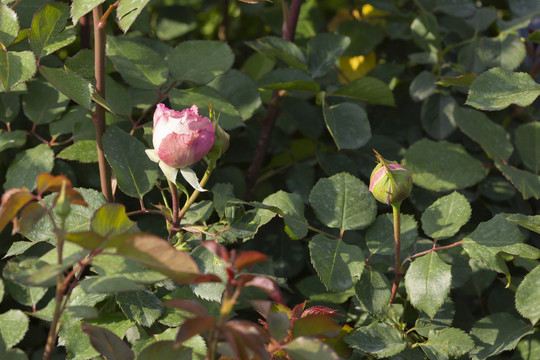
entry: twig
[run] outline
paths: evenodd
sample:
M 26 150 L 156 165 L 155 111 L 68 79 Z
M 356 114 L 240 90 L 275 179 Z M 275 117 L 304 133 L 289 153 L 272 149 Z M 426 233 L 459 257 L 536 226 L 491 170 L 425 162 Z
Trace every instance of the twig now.
M 462 240 L 461 240 L 457 242 L 449 245 L 436 247 L 435 246 L 431 249 L 418 253 L 408 257 L 403 261 L 402 265 L 403 265 L 408 261 L 410 261 L 415 258 L 428 254 L 428 253 L 440 250 L 448 249 L 457 246 L 462 245 Z

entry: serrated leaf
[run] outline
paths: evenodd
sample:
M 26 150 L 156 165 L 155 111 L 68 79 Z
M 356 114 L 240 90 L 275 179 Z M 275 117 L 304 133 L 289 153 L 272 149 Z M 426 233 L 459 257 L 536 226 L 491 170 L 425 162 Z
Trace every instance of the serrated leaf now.
M 313 80 L 307 73 L 301 70 L 292 68 L 288 68 L 286 69 L 279 69 L 273 70 L 265 74 L 258 80 L 257 84 L 260 88 L 270 90 L 278 90 L 301 91 L 316 93 L 320 90 L 319 84 Z
M 420 115 L 423 128 L 430 136 L 438 140 L 442 140 L 448 137 L 454 130 L 456 126 L 456 121 L 454 115 L 454 110 L 456 106 L 455 100 L 450 96 L 435 94 L 423 102 Z
M 230 69 L 234 61 L 234 55 L 230 47 L 225 42 L 215 41 L 192 40 L 183 42 L 172 50 L 167 57 L 167 62 L 173 77 L 180 81 L 192 81 L 198 84 L 206 84 L 214 78 Z
M 80 282 L 80 285 L 83 290 L 88 293 L 105 294 L 113 294 L 127 292 L 141 291 L 145 289 L 144 286 L 126 278 L 122 275 L 113 275 L 109 276 L 87 277 Z
M 449 293 L 451 284 L 451 266 L 442 261 L 435 251 L 433 251 L 414 260 L 405 274 L 405 286 L 412 305 L 416 308 L 423 311 L 433 318 L 445 301 Z
M 353 103 L 349 103 L 345 102 L 328 108 L 323 102 L 323 113 L 326 125 L 336 144 L 339 150 L 344 149 L 358 149 L 367 143 L 371 137 L 371 128 L 365 111 L 359 106 Z
M 521 232 L 516 224 L 506 220 L 502 214 L 498 214 L 489 221 L 480 223 L 477 228 L 463 239 L 463 247 L 467 252 L 471 258 L 479 260 L 493 270 L 505 274 L 509 277 L 509 270 L 503 259 L 499 253 L 504 252 L 517 255 L 523 251 L 527 251 L 523 247 L 524 236 Z
M 211 273 L 217 275 L 224 281 L 227 279 L 226 264 L 217 256 L 213 253 L 209 251 L 203 246 L 198 246 L 193 250 L 192 255 L 197 264 L 203 273 Z M 223 291 L 225 290 L 225 284 L 217 282 L 215 283 L 206 283 L 194 285 L 193 290 L 194 294 L 203 299 L 219 302 L 222 298 Z
M 455 310 L 454 305 L 451 299 L 447 297 L 447 299 L 442 306 L 437 312 L 433 318 L 429 317 L 425 312 L 420 312 L 415 324 L 414 328 L 421 336 L 428 337 L 431 333 L 445 329 L 451 326 L 454 316 Z
M 536 121 L 521 125 L 515 130 L 515 145 L 525 166 L 532 171 L 537 174 L 540 172 L 540 122 Z
M 508 139 L 508 135 L 504 128 L 491 120 L 483 113 L 475 110 L 457 106 L 455 109 L 455 118 L 458 126 L 465 134 L 482 146 L 482 147 L 492 158 L 496 158 L 506 160 L 513 154 L 513 147 L 511 143 Z
M 536 199 L 540 199 L 540 176 L 528 171 L 522 170 L 514 167 L 510 165 L 507 165 L 499 161 L 495 161 L 495 165 L 502 173 L 507 180 L 511 182 L 522 195 L 525 200 L 533 197 Z
M 16 12 L 6 5 L 0 4 L 0 43 L 6 48 L 13 43 L 13 41 L 17 38 L 19 31 L 19 26 L 17 14 Z
M 340 173 L 328 178 L 320 179 L 315 185 L 311 191 L 309 201 L 319 219 L 328 227 L 337 228 L 344 230 L 353 230 L 365 228 L 375 221 L 376 211 L 376 204 L 366 185 L 357 178 L 347 173 Z
M 448 354 L 452 357 L 458 358 L 472 350 L 475 346 L 474 342 L 469 335 L 460 329 L 450 327 L 431 333 L 427 342 L 419 345 L 426 353 L 430 353 L 442 354 L 433 360 L 445 359 L 444 358 L 448 359 Z
M 81 140 L 83 141 L 78 141 L 67 147 L 57 154 L 57 158 L 76 161 L 83 163 L 94 163 L 98 162 L 98 158 L 96 144 L 95 140 Z
M 93 92 L 93 88 L 90 82 L 80 77 L 75 73 L 63 71 L 62 69 L 48 68 L 41 65 L 39 69 L 41 75 L 59 91 L 89 111 L 91 107 L 91 97 Z
M 510 216 L 505 219 L 514 222 L 519 225 L 537 233 L 540 234 L 540 215 L 532 216 L 528 216 L 520 214 L 514 214 Z
M 315 358 L 319 360 L 338 360 L 340 358 L 329 345 L 318 339 L 307 337 L 299 337 L 287 343 L 284 347 L 286 352 L 295 360 L 312 360 Z
M 124 33 L 128 31 L 131 26 L 135 21 L 144 8 L 150 0 L 120 0 L 116 13 L 118 21 L 119 26 L 124 32 Z
M 285 232 L 293 239 L 302 239 L 308 234 L 308 226 L 304 214 L 304 203 L 299 195 L 282 191 L 279 191 L 270 195 L 263 200 L 263 204 L 274 207 L 278 209 L 277 213 L 284 219 L 285 225 Z M 259 216 L 263 216 L 261 212 Z
M 356 348 L 379 357 L 388 357 L 398 354 L 406 348 L 406 343 L 400 330 L 386 323 L 374 322 L 367 326 L 360 327 L 345 338 L 345 342 L 354 348 Z
M 74 25 L 76 25 L 79 19 L 91 11 L 97 6 L 106 1 L 104 0 L 73 0 L 71 7 L 71 18 Z
M 445 239 L 453 236 L 458 232 L 460 228 L 468 222 L 472 212 L 470 204 L 464 196 L 456 192 L 440 198 L 427 208 L 422 215 L 421 221 L 424 232 L 433 239 Z
M 530 75 L 526 73 L 514 72 L 508 71 L 502 68 L 495 68 L 479 75 L 471 85 L 467 99 L 466 104 L 479 109 L 491 111 L 504 109 L 512 104 L 524 107 L 530 105 L 540 94 L 540 85 L 533 80 Z
M 47 144 L 42 144 L 32 148 L 28 149 L 17 154 L 7 170 L 6 176 L 6 180 L 4 184 L 4 189 L 7 190 L 11 188 L 19 188 L 24 186 L 33 191 L 36 187 L 36 178 L 41 173 L 49 173 L 52 171 L 54 163 L 54 152 Z
M 509 34 L 507 35 L 501 35 L 495 38 L 483 38 L 481 45 L 478 49 L 478 54 L 482 62 L 489 68 L 496 67 L 500 67 L 510 71 L 515 70 L 523 61 L 526 55 L 526 49 L 524 44 L 518 35 L 514 34 Z
M 410 171 L 415 184 L 429 190 L 438 191 L 445 191 L 457 189 L 462 189 L 474 185 L 482 180 L 487 174 L 487 170 L 482 163 L 468 154 L 462 145 L 446 142 L 434 142 L 428 139 L 422 139 L 413 144 L 405 153 L 405 165 Z
M 29 37 L 30 47 L 38 59 L 50 54 L 61 48 L 70 44 L 76 39 L 75 33 L 73 28 L 64 29 L 69 17 L 69 5 L 62 3 L 57 3 L 53 2 L 45 5 L 35 13 L 32 22 L 32 26 Z
M 444 77 L 437 81 L 436 84 L 439 85 L 447 87 L 452 86 L 464 86 L 469 87 L 472 83 L 477 77 L 477 74 L 473 73 L 467 73 L 469 74 L 465 74 L 455 77 Z
M 7 92 L 11 90 L 16 86 L 32 78 L 36 71 L 36 60 L 33 53 L 29 51 L 16 52 L 12 51 L 2 51 L 0 54 L 0 81 L 3 87 L 3 90 Z
M 43 79 L 39 78 L 40 79 L 31 81 L 27 84 L 28 92 L 22 96 L 23 104 L 23 112 L 31 121 L 37 124 L 45 124 L 50 123 L 59 117 L 66 109 L 70 99 L 54 88 L 53 85 Z
M 444 0 L 437 0 L 437 8 L 447 14 L 451 16 L 461 17 L 465 18 L 469 17 L 474 14 L 476 10 L 476 6 L 473 0 L 454 0 L 450 1 Z
M 283 39 L 279 37 L 270 36 L 258 39 L 257 40 L 252 47 L 256 50 L 271 54 L 271 55 L 276 57 L 292 67 L 303 70 L 307 70 L 306 64 L 307 62 L 306 57 L 302 50 L 294 43 Z
M 391 286 L 385 275 L 367 266 L 363 271 L 360 279 L 355 286 L 355 294 L 362 307 L 371 314 L 375 314 L 381 311 L 388 303 L 391 297 Z
M 538 300 L 540 297 L 540 265 L 538 265 L 526 275 L 518 287 L 516 292 L 515 303 L 517 309 L 521 315 L 530 320 L 534 326 L 540 318 L 540 307 L 538 304 Z
M 9 349 L 18 344 L 24 337 L 29 327 L 29 320 L 27 315 L 20 310 L 16 310 L 12 309 L 0 315 L 0 335 L 8 350 Z
M 122 311 L 127 317 L 129 319 L 136 322 L 141 325 L 147 327 L 151 327 L 154 323 L 165 312 L 161 302 L 153 293 L 148 290 L 126 293 L 121 293 L 116 295 L 116 301 Z
M 109 126 L 103 138 L 103 146 L 106 158 L 114 171 L 117 179 L 119 188 L 127 195 L 140 198 L 152 189 L 158 177 L 158 172 L 155 163 L 149 160 L 145 153 L 146 146 L 134 137 L 127 134 L 117 127 L 113 126 Z
M 507 313 L 496 313 L 483 318 L 475 323 L 471 329 L 470 334 L 477 346 L 469 353 L 472 360 L 482 360 L 487 358 L 515 348 L 521 338 L 534 332 L 533 327 Z
M 133 41 L 119 37 L 107 36 L 107 57 L 111 60 L 122 77 L 128 84 L 136 88 L 145 89 L 155 89 L 162 85 L 166 82 L 169 71 L 167 66 L 161 55 L 149 47 Z
M 386 83 L 378 79 L 372 77 L 364 76 L 353 81 L 349 84 L 337 90 L 330 95 L 335 96 L 345 97 L 380 105 L 395 106 L 394 98 L 392 92 Z
M 101 327 L 83 323 L 81 326 L 82 331 L 88 336 L 93 347 L 108 360 L 129 360 L 134 359 L 135 356 L 132 350 L 128 347 L 126 343 L 111 331 Z
M 121 275 L 125 278 L 140 284 L 150 284 L 162 281 L 166 278 L 164 275 L 147 268 L 135 261 L 109 254 L 102 253 L 93 258 L 92 263 L 92 268 L 98 275 L 107 276 Z
M 175 341 L 158 341 L 144 348 L 137 356 L 137 360 L 152 360 L 161 359 L 172 358 L 176 360 L 184 360 L 199 359 L 198 357 L 194 357 L 192 353 L 193 350 L 189 347 L 186 347 L 185 341 L 180 348 Z
M 326 238 L 324 235 L 318 234 L 310 240 L 309 246 L 311 261 L 321 280 L 328 290 L 335 291 L 343 291 L 351 288 L 356 281 L 361 277 L 365 264 L 365 259 L 361 249 L 357 246 L 346 244 L 342 240 Z
M 326 33 L 319 33 L 310 39 L 307 45 L 307 60 L 309 71 L 313 77 L 320 77 L 325 75 L 329 70 L 333 69 L 335 63 L 348 47 L 351 42 L 350 38 L 343 35 Z
M 367 229 L 366 236 L 366 245 L 372 254 L 385 255 L 393 255 L 395 252 L 393 222 L 393 218 L 392 214 L 388 213 L 386 214 L 382 214 L 377 217 L 374 224 Z M 408 249 L 416 242 L 418 235 L 417 223 L 413 216 L 405 214 L 401 214 L 400 226 L 401 242 L 401 247 L 402 251 Z

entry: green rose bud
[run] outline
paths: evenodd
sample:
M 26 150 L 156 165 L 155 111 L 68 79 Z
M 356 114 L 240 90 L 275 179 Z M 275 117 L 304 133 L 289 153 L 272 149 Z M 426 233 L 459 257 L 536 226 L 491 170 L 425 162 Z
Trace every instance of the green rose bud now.
M 377 157 L 380 162 L 374 169 L 371 175 L 369 189 L 377 200 L 388 205 L 397 205 L 407 198 L 412 190 L 412 179 L 408 170 L 401 165 L 394 163 L 387 163 L 377 152 Z

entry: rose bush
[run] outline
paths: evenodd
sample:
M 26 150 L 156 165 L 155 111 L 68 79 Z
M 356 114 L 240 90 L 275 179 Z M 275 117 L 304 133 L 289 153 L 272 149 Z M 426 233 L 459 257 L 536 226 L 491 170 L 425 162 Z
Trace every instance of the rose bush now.
M 412 190 L 413 184 L 409 171 L 403 166 L 398 164 L 386 164 L 383 159 L 374 169 L 371 175 L 370 180 L 369 190 L 378 201 L 390 205 L 400 203 L 408 197 Z

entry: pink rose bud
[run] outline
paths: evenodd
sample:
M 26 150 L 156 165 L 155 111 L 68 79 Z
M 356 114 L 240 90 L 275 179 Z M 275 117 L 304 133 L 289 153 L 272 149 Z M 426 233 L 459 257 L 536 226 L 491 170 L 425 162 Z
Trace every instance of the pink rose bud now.
M 371 175 L 369 188 L 376 200 L 389 205 L 397 205 L 407 198 L 412 190 L 413 182 L 408 170 L 404 166 L 393 163 L 388 163 L 380 157 L 381 162 L 375 167 Z
M 183 168 L 195 163 L 203 158 L 213 146 L 215 139 L 215 128 L 209 118 L 199 115 L 197 106 L 193 105 L 190 109 L 186 109 L 181 112 L 169 109 L 164 104 L 158 104 L 153 119 L 153 146 L 158 155 L 159 159 L 169 166 L 176 168 Z

